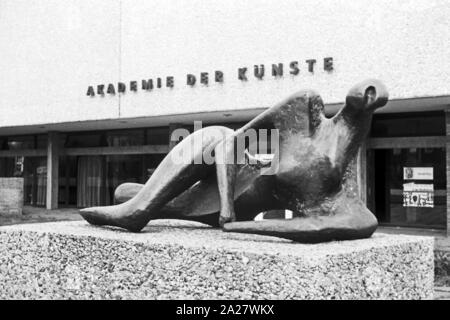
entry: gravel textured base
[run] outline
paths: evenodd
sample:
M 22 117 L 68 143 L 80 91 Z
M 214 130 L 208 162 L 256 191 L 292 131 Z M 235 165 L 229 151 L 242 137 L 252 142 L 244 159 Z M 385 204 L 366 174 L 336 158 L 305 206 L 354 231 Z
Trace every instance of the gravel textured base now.
M 152 222 L 139 235 L 113 228 L 93 227 L 82 221 L 45 223 L 0 227 L 0 299 L 235 299 L 408 299 L 433 298 L 433 238 L 396 235 L 376 234 L 370 239 L 309 245 L 299 244 L 278 238 L 254 235 L 227 233 L 197 223 L 161 220 Z

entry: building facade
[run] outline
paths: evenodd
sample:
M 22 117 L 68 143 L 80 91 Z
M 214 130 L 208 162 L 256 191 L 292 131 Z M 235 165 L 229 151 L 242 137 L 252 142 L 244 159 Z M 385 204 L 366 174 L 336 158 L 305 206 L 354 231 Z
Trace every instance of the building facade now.
M 326 113 L 331 116 L 342 106 L 348 89 L 365 78 L 379 78 L 390 91 L 390 102 L 374 115 L 370 136 L 359 152 L 357 170 L 360 195 L 383 225 L 450 230 L 450 112 L 450 41 L 450 3 L 444 0 L 368 1 L 295 0 L 275 1 L 205 1 L 83 0 L 79 1 L 43 0 L 2 0 L 0 4 L 0 177 L 24 177 L 24 200 L 25 204 L 54 208 L 67 206 L 80 207 L 111 204 L 114 190 L 122 182 L 145 182 L 174 143 L 169 137 L 174 129 L 182 127 L 192 131 L 194 121 L 202 121 L 203 125 L 219 124 L 237 128 L 270 106 L 301 89 L 313 89 L 320 93 L 326 105 Z

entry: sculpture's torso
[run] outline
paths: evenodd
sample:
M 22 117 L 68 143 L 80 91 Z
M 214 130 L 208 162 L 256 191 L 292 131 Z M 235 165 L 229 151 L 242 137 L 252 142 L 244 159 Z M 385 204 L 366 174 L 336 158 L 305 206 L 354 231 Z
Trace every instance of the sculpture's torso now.
M 238 199 L 237 218 L 242 214 L 248 219 L 248 214 L 242 211 L 248 211 L 255 206 L 258 210 L 283 209 L 289 209 L 299 216 L 314 214 L 310 209 L 324 202 L 325 199 L 339 192 L 341 188 L 342 168 L 333 161 L 335 151 L 331 143 L 321 146 L 316 136 L 310 136 L 309 132 L 303 130 L 287 137 L 282 137 L 279 150 L 279 164 L 274 176 L 259 176 L 258 171 L 247 169 L 254 173 L 255 179 Z M 249 183 L 248 173 L 241 172 L 243 178 L 237 180 Z M 245 210 L 239 210 L 241 205 Z M 242 202 L 247 202 L 246 206 Z
M 280 165 L 274 181 L 274 196 L 287 208 L 299 214 L 306 214 L 305 209 L 323 201 L 324 197 L 334 194 L 339 191 L 341 178 L 339 169 L 332 164 L 328 155 L 320 152 L 314 145 L 314 140 L 308 137 L 303 137 L 293 136 L 291 141 L 298 140 L 297 148 L 293 149 L 293 143 L 289 140 L 287 144 L 281 146 L 280 153 Z

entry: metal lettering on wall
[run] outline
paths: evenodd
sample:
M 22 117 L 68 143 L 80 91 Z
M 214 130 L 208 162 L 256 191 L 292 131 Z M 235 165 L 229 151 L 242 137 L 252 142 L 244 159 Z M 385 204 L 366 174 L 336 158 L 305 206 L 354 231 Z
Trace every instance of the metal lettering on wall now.
M 114 95 L 120 93 L 144 91 L 148 92 L 165 87 L 170 89 L 174 88 L 176 83 L 184 84 L 190 87 L 200 86 L 207 86 L 213 83 L 223 83 L 226 77 L 223 71 L 216 70 L 210 74 L 209 72 L 201 72 L 197 75 L 192 73 L 186 74 L 184 81 L 178 81 L 172 76 L 150 78 L 139 81 L 133 80 L 126 83 L 124 82 L 101 84 L 88 86 L 86 95 L 91 97 L 98 96 Z M 266 66 L 263 64 L 254 64 L 252 73 L 252 67 L 244 66 L 237 68 L 236 75 L 232 75 L 239 81 L 262 80 L 269 76 L 276 79 L 288 76 L 294 77 L 303 74 L 314 74 L 320 68 L 325 72 L 330 73 L 334 70 L 333 57 L 326 57 L 322 59 L 323 64 L 319 67 L 318 59 L 307 59 L 303 61 L 292 61 L 286 64 L 279 62 Z

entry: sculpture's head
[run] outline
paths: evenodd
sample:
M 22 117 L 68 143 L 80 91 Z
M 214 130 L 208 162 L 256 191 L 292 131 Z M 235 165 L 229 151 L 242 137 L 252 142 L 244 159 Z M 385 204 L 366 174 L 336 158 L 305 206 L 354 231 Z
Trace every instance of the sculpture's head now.
M 353 113 L 368 112 L 372 113 L 376 109 L 382 107 L 387 103 L 389 95 L 385 86 L 378 80 L 373 79 L 369 79 L 359 83 L 351 88 L 348 93 L 346 97 L 346 104 L 345 108 L 349 111 Z
M 338 151 L 335 156 L 335 163 L 339 163 L 341 168 L 345 169 L 349 162 L 355 156 L 358 149 L 366 137 L 370 129 L 371 121 L 373 112 L 378 108 L 383 107 L 388 101 L 388 93 L 386 87 L 378 80 L 368 79 L 352 87 L 347 94 L 344 107 L 332 118 L 333 125 L 329 128 L 325 128 L 323 135 L 326 137 L 333 137 L 336 141 L 337 146 L 333 146 L 328 138 L 327 142 Z M 327 133 L 327 129 L 332 131 Z

